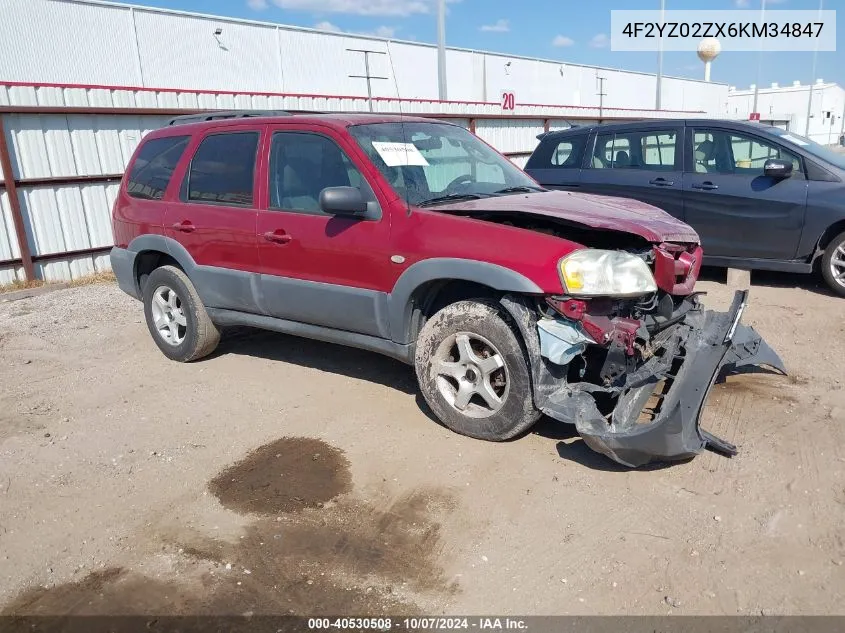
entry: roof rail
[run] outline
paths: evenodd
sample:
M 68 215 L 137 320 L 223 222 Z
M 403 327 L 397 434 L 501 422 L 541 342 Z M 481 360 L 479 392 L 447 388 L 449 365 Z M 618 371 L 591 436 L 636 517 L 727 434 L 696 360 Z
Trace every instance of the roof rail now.
M 168 122 L 170 126 L 225 119 L 260 117 L 292 116 L 291 112 L 280 110 L 232 110 L 228 111 L 212 111 L 195 114 L 179 116 L 172 119 Z
M 546 137 L 550 135 L 555 134 L 559 132 L 563 132 L 580 127 L 578 124 L 574 124 L 568 121 L 565 121 L 570 127 L 557 130 L 549 131 L 545 131 L 537 135 L 536 134 L 536 139 L 542 141 Z

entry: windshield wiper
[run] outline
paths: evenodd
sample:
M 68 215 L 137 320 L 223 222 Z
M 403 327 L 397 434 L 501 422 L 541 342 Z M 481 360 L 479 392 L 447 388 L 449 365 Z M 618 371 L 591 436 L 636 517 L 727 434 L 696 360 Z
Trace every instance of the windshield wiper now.
M 431 206 L 445 202 L 465 200 L 472 200 L 481 199 L 483 196 L 479 194 L 450 194 L 425 200 L 417 204 L 416 206 L 421 207 Z
M 541 187 L 521 186 L 512 186 L 493 192 L 496 194 L 519 193 L 529 193 L 536 192 L 549 191 L 546 189 Z

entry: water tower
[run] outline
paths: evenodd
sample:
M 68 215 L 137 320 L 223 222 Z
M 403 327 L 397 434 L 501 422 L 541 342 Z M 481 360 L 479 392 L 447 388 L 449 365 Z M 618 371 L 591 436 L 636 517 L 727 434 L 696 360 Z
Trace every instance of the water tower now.
M 721 53 L 721 44 L 715 37 L 703 38 L 697 49 L 697 53 L 700 60 L 704 62 L 705 66 L 705 73 L 704 80 L 710 82 L 711 66 L 711 62 Z

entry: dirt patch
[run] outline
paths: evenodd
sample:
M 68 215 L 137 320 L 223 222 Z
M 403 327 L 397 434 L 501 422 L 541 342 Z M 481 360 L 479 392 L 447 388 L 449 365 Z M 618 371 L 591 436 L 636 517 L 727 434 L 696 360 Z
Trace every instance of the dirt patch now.
M 227 507 L 268 514 L 252 523 L 235 542 L 213 538 L 204 533 L 189 530 L 167 537 L 161 556 L 169 568 L 155 579 L 119 568 L 98 571 L 77 582 L 26 591 L 4 609 L 0 615 L 90 614 L 99 615 L 149 614 L 236 615 L 244 614 L 351 615 L 408 614 L 421 612 L 416 599 L 420 594 L 451 595 L 458 587 L 449 582 L 438 562 L 443 548 L 439 516 L 455 507 L 448 493 L 433 490 L 415 491 L 380 507 L 347 496 L 338 502 L 329 501 L 352 487 L 344 452 L 314 438 L 285 438 L 259 448 L 215 478 L 210 486 Z
M 800 378 L 785 380 L 778 375 L 766 372 L 750 372 L 731 375 L 727 376 L 723 381 L 714 385 L 714 394 L 747 394 L 776 401 L 781 401 L 789 403 L 799 403 L 799 397 L 792 390 L 792 385 L 800 384 Z
M 223 471 L 210 482 L 209 489 L 227 508 L 244 513 L 277 514 L 297 511 L 307 507 L 319 507 L 324 503 L 351 489 L 351 478 L 347 461 L 340 450 L 314 438 L 283 438 L 253 451 L 244 459 Z

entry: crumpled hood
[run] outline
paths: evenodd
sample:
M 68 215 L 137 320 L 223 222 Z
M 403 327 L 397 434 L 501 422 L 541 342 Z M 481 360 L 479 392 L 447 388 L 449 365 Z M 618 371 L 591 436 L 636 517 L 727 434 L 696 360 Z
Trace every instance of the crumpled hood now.
M 518 212 L 557 218 L 595 228 L 626 232 L 638 235 L 653 243 L 670 242 L 700 243 L 700 239 L 692 227 L 654 206 L 632 199 L 562 191 L 550 191 L 527 194 L 517 194 L 452 203 L 438 209 L 445 212 Z

